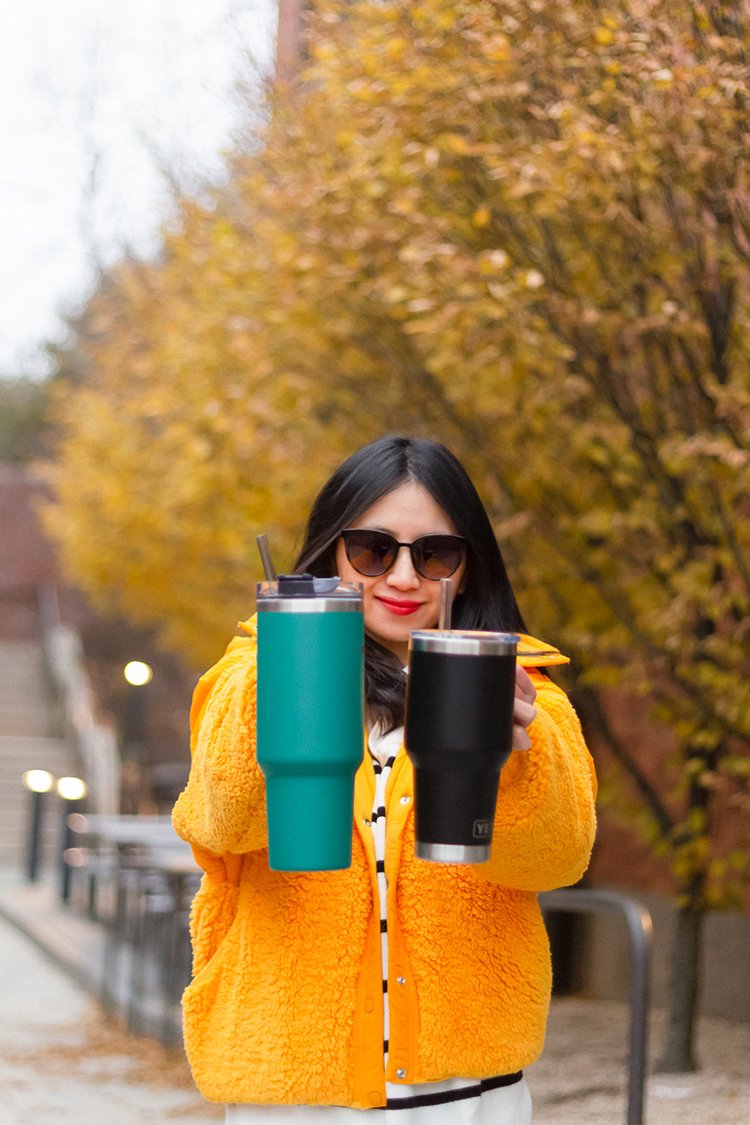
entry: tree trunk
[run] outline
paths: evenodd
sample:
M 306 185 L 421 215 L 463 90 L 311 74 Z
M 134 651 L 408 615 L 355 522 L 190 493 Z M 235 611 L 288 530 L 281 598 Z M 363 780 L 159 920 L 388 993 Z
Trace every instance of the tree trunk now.
M 672 951 L 672 964 L 669 993 L 669 1019 L 664 1054 L 658 1068 L 661 1072 L 676 1073 L 691 1073 L 697 1070 L 694 1049 L 695 1028 L 700 980 L 700 969 L 704 911 L 693 906 L 678 908 Z

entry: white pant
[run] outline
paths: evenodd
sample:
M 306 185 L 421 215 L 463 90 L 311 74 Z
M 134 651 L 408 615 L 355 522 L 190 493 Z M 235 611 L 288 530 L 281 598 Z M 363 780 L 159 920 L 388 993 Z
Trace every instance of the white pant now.
M 531 1098 L 525 1078 L 513 1085 L 487 1091 L 480 1097 L 474 1097 L 433 1106 L 394 1110 L 360 1110 L 343 1107 L 321 1106 L 254 1105 L 226 1105 L 226 1125 L 265 1125 L 269 1122 L 276 1122 L 280 1125 L 364 1125 L 363 1114 L 368 1114 L 368 1125 L 465 1125 L 532 1125 Z

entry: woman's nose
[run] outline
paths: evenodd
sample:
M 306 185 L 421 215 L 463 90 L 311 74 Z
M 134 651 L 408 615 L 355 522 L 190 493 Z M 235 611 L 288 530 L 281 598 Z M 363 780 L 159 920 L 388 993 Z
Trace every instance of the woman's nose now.
M 387 574 L 386 579 L 389 584 L 405 589 L 414 588 L 419 585 L 419 577 L 414 569 L 409 548 L 403 545 L 399 550 L 395 562 Z

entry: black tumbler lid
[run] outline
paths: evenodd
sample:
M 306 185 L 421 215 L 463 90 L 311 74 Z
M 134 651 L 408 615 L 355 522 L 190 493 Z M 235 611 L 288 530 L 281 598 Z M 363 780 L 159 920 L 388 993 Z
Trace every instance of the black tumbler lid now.
M 515 655 L 520 638 L 518 634 L 472 630 L 439 630 L 417 630 L 410 632 L 409 649 L 413 652 L 428 652 L 461 655 Z
M 311 597 L 315 596 L 315 579 L 313 575 L 306 572 L 298 575 L 294 574 L 289 575 L 283 574 L 278 576 L 278 590 L 279 596 L 302 596 Z

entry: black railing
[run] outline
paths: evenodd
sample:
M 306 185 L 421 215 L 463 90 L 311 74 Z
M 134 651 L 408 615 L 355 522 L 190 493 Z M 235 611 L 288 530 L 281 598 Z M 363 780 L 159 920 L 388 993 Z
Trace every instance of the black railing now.
M 643 905 L 627 895 L 614 891 L 583 888 L 570 888 L 543 893 L 539 898 L 543 912 L 555 911 L 586 914 L 615 913 L 624 918 L 628 929 L 630 948 L 628 1063 L 627 1125 L 642 1125 L 644 1118 L 644 1107 L 646 1086 L 650 987 L 650 969 L 652 934 L 652 922 L 650 913 Z
M 87 914 L 103 928 L 102 964 L 98 975 L 100 1000 L 110 1010 L 124 1017 L 131 1032 L 152 1035 L 168 1047 L 178 1042 L 181 1032 L 180 997 L 191 976 L 191 955 L 188 924 L 190 904 L 199 885 L 200 873 L 189 847 L 174 834 L 168 817 L 140 816 L 93 816 L 80 814 L 69 819 L 80 846 L 69 850 L 67 861 L 72 866 L 74 884 L 83 892 Z

